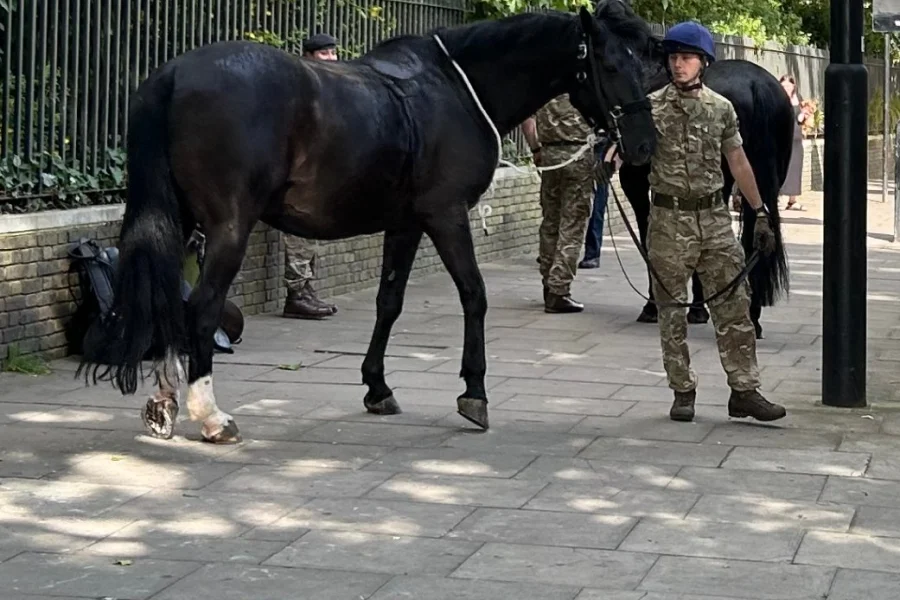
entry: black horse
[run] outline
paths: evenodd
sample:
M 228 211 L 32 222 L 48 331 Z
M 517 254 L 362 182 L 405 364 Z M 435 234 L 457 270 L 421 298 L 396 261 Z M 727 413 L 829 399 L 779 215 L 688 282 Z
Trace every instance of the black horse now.
M 762 200 L 771 213 L 776 242 L 775 251 L 767 257 L 761 254 L 748 276 L 751 292 L 751 316 L 758 338 L 762 338 L 762 328 L 759 321 L 763 306 L 772 306 L 781 293 L 789 289 L 789 273 L 777 203 L 779 190 L 785 179 L 791 155 L 794 121 L 790 101 L 777 79 L 762 67 L 746 60 L 716 60 L 706 70 L 703 77 L 704 84 L 731 101 L 737 114 L 745 151 L 755 176 Z M 619 171 L 622 189 L 634 211 L 639 230 L 641 243 L 645 246 L 650 206 L 649 179 L 650 165 L 623 164 Z M 645 66 L 645 88 L 648 93 L 664 87 L 668 80 L 659 38 L 654 38 L 646 52 L 640 54 Z M 688 310 L 688 322 L 705 323 L 710 315 L 701 303 L 705 295 L 696 272 L 692 278 L 693 302 L 699 305 Z M 742 200 L 742 220 L 741 243 L 748 258 L 753 250 L 753 233 L 755 215 L 747 202 Z M 646 323 L 657 323 L 657 309 L 651 284 L 649 298 L 637 320 Z M 729 203 L 734 179 L 723 156 L 724 202 Z M 719 290 L 706 290 L 711 296 Z
M 259 220 L 289 234 L 325 241 L 384 231 L 384 248 L 375 327 L 361 370 L 367 411 L 389 415 L 401 411 L 384 379 L 384 355 L 392 326 L 400 314 L 408 277 L 423 233 L 429 236 L 456 285 L 464 314 L 464 344 L 460 374 L 467 389 L 457 400 L 460 415 L 484 428 L 488 428 L 484 326 L 487 305 L 485 287 L 475 256 L 468 214 L 491 184 L 500 156 L 500 138 L 554 97 L 566 93 L 583 116 L 597 126 L 619 131 L 625 161 L 644 164 L 655 150 L 656 134 L 642 84 L 642 65 L 635 54 L 651 40 L 650 28 L 623 2 L 613 0 L 595 11 L 534 13 L 436 31 L 434 35 L 397 37 L 381 44 L 360 59 L 344 62 L 309 61 L 261 44 L 239 41 L 210 44 L 176 57 L 151 74 L 134 93 L 128 135 L 128 195 L 119 244 L 120 254 L 111 319 L 95 326 L 86 336 L 81 368 L 93 369 L 94 381 L 112 376 L 113 384 L 127 395 L 136 391 L 141 360 L 152 346 L 162 349 L 155 365 L 160 391 L 142 408 L 145 425 L 153 436 L 172 437 L 184 361 L 187 357 L 187 407 L 192 420 L 201 421 L 203 439 L 220 444 L 241 440 L 236 423 L 216 405 L 212 383 L 213 334 L 230 284 L 241 266 L 250 231 Z M 206 252 L 199 281 L 183 310 L 180 289 L 184 242 L 196 227 L 206 235 Z

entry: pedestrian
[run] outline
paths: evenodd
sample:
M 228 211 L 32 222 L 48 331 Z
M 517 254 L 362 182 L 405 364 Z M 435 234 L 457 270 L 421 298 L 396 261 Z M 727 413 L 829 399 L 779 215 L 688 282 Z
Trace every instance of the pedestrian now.
M 283 312 L 283 317 L 309 319 L 322 319 L 337 313 L 337 307 L 319 299 L 311 283 L 315 275 L 318 258 L 315 242 L 285 233 L 283 237 L 285 245 L 284 259 L 285 263 L 284 279 L 287 290 L 287 297 Z M 337 60 L 336 48 L 338 42 L 334 37 L 326 33 L 319 33 L 303 41 L 303 56 L 314 60 Z
M 791 102 L 795 121 L 794 126 L 792 144 L 792 151 L 788 169 L 780 194 L 788 196 L 788 201 L 784 210 L 805 210 L 803 205 L 797 204 L 797 198 L 802 192 L 802 176 L 804 152 L 802 127 L 809 115 L 796 90 L 796 83 L 793 76 L 785 73 L 779 80 Z
M 736 113 L 730 101 L 702 84 L 704 68 L 715 59 L 715 44 L 709 31 L 697 22 L 682 22 L 670 28 L 663 41 L 670 83 L 649 95 L 659 140 L 651 164 L 650 182 L 652 197 L 647 244 L 649 258 L 660 278 L 652 277 L 657 302 L 687 302 L 687 283 L 695 269 L 710 296 L 733 282 L 745 264 L 745 255 L 732 229 L 732 218 L 724 201 L 721 159 L 723 154 L 744 198 L 756 212 L 755 227 L 754 247 L 767 256 L 774 250 L 774 233 L 744 149 Z M 728 414 L 733 417 L 752 417 L 765 422 L 785 417 L 785 407 L 769 402 L 761 395 L 755 332 L 750 316 L 749 285 L 745 279 L 733 290 L 709 302 L 719 355 L 731 392 L 728 403 Z M 686 339 L 685 308 L 658 307 L 662 354 L 669 387 L 675 392 L 669 418 L 678 421 L 692 421 L 698 380 L 690 364 L 690 354 Z
M 571 285 L 574 279 L 593 203 L 594 187 L 593 183 L 596 160 L 593 152 L 587 151 L 566 167 L 543 172 L 541 182 L 540 199 L 543 219 L 539 229 L 539 262 L 544 294 L 544 311 L 550 313 L 582 312 L 585 306 L 571 297 Z M 535 165 L 553 165 L 565 162 L 587 142 L 592 129 L 571 103 L 567 93 L 553 99 L 523 123 L 522 128 L 533 154 Z

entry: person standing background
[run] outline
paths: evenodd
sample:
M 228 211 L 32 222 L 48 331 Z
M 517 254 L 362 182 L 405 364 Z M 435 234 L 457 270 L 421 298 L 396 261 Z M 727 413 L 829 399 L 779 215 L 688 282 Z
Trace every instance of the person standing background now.
M 307 319 L 323 319 L 336 313 L 338 307 L 319 299 L 311 283 L 315 275 L 318 256 L 315 242 L 284 233 L 283 237 L 285 245 L 284 258 L 285 266 L 284 279 L 287 290 L 287 297 L 283 311 L 283 317 Z M 319 33 L 303 41 L 303 56 L 314 60 L 337 60 L 337 39 L 326 33 Z
M 809 116 L 805 108 L 801 108 L 801 101 L 796 91 L 796 83 L 793 76 L 785 73 L 779 80 L 783 88 L 790 99 L 794 113 L 795 123 L 791 157 L 787 174 L 779 194 L 788 196 L 788 201 L 784 210 L 805 210 L 802 205 L 797 204 L 797 198 L 802 192 L 802 173 L 804 156 L 802 125 Z

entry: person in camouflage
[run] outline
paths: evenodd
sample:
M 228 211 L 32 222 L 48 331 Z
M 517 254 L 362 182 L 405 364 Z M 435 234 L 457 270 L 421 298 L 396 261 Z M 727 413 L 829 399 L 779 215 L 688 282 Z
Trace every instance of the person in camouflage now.
M 284 279 L 288 293 L 283 312 L 283 317 L 309 319 L 322 319 L 336 313 L 338 309 L 335 305 L 321 301 L 310 283 L 314 277 L 317 260 L 317 253 L 315 243 L 296 236 L 284 234 L 284 260 L 285 264 Z M 329 34 L 322 33 L 311 36 L 303 42 L 303 57 L 319 60 L 337 60 L 336 50 L 337 40 Z
M 715 58 L 714 42 L 708 30 L 694 21 L 673 25 L 662 42 L 671 83 L 649 96 L 659 141 L 651 163 L 650 183 L 652 199 L 647 240 L 648 255 L 660 279 L 653 278 L 655 297 L 661 302 L 687 302 L 687 282 L 696 269 L 705 290 L 715 293 L 733 281 L 745 265 L 745 255 L 732 229 L 732 218 L 724 201 L 721 159 L 723 153 L 745 199 L 756 209 L 755 247 L 767 255 L 774 250 L 774 234 L 744 150 L 736 113 L 730 101 L 700 83 L 704 67 Z M 719 354 L 731 392 L 727 408 L 731 417 L 752 417 L 766 422 L 786 416 L 785 408 L 767 401 L 759 392 L 760 378 L 757 364 L 755 331 L 749 315 L 749 286 L 745 280 L 732 291 L 709 303 Z M 690 364 L 684 308 L 659 307 L 659 325 L 664 366 L 675 397 L 669 418 L 679 421 L 692 421 L 698 380 Z
M 570 165 L 542 173 L 540 197 L 543 218 L 539 231 L 539 263 L 543 286 L 545 312 L 552 313 L 580 312 L 585 307 L 571 297 L 571 284 L 575 277 L 579 258 L 592 208 L 594 193 L 594 168 L 596 160 L 593 152 L 587 151 Z M 566 94 L 553 99 L 523 124 L 523 130 L 533 153 L 536 165 L 563 163 L 586 142 L 591 129 L 571 103 Z

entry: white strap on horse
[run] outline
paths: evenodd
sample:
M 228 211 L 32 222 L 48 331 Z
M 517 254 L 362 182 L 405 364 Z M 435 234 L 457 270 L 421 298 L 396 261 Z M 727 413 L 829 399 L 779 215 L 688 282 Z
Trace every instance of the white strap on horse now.
M 521 173 L 529 173 L 532 171 L 523 169 L 508 161 L 502 159 L 502 143 L 498 131 L 480 101 L 468 78 L 456 61 L 452 57 L 437 34 L 433 34 L 434 39 L 462 78 L 474 102 L 493 132 L 496 141 L 497 151 L 497 164 L 508 166 Z M 595 145 L 597 137 L 591 132 L 585 142 L 569 159 L 556 165 L 535 167 L 540 177 L 540 172 L 559 169 L 567 166 L 576 161 Z M 488 203 L 481 202 L 478 207 L 479 215 L 482 221 L 482 228 L 486 235 L 491 235 L 485 219 L 492 214 L 492 209 Z M 487 190 L 492 193 L 494 188 L 494 179 Z

